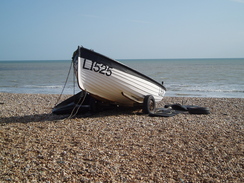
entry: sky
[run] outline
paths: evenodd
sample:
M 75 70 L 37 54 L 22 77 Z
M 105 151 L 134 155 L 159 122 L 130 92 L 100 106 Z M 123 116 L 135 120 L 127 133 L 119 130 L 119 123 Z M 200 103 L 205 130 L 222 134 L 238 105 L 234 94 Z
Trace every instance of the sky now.
M 185 58 L 244 58 L 244 0 L 88 0 L 0 0 L 0 60 L 69 60 L 78 46 L 83 46 L 98 52 L 114 59 L 158 59 Z

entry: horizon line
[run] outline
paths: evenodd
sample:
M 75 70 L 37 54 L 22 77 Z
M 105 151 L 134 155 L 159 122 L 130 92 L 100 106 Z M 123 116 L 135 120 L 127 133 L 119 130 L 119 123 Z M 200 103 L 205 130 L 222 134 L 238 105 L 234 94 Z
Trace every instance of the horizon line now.
M 192 58 L 125 58 L 113 59 L 116 60 L 164 60 L 168 59 L 166 60 L 172 60 L 170 59 L 174 60 L 177 59 L 181 60 L 192 59 L 244 59 L 244 57 L 194 57 Z M 73 59 L 44 59 L 46 60 L 42 59 L 25 59 L 15 60 L 17 59 L 1 60 L 0 58 L 0 62 L 15 61 L 70 61 Z

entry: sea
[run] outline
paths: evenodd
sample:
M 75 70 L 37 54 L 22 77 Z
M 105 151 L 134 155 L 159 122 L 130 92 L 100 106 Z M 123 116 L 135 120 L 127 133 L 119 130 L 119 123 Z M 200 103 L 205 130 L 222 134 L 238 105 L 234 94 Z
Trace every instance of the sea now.
M 202 97 L 225 98 L 244 98 L 244 58 L 231 58 L 219 59 L 213 58 L 215 59 L 131 59 L 117 60 L 124 64 L 144 74 L 161 83 L 163 82 L 167 90 L 165 96 L 176 97 Z M 12 93 L 45 94 L 74 94 L 80 91 L 78 87 L 71 63 L 71 60 L 25 60 L 19 61 L 0 61 L 0 92 Z

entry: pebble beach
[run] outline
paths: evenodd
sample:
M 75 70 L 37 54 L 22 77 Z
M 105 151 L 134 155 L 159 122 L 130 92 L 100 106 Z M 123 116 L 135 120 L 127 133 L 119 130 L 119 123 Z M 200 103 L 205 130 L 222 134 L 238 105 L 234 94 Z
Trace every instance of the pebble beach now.
M 166 104 L 178 103 L 188 105 L 196 105 L 210 108 L 210 115 L 200 115 L 184 113 L 171 117 L 150 117 L 144 114 L 139 115 L 137 110 L 118 108 L 101 112 L 92 116 L 86 117 L 79 116 L 68 118 L 70 116 L 52 114 L 52 110 L 60 95 L 50 94 L 24 94 L 0 93 L 0 182 L 132 182 L 244 182 L 244 98 L 202 98 L 180 97 L 165 97 L 157 106 L 162 107 Z M 59 102 L 70 96 L 65 94 Z

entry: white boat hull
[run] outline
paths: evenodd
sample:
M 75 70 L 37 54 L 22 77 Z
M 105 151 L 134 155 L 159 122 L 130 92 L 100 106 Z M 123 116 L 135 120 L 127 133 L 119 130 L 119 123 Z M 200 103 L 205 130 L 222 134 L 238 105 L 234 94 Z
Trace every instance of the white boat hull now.
M 82 57 L 80 54 L 75 61 L 74 59 L 74 64 L 77 76 L 78 84 L 81 89 L 86 91 L 93 95 L 98 97 L 109 101 L 115 103 L 122 105 L 131 106 L 136 103 L 143 103 L 144 97 L 148 95 L 152 95 L 156 102 L 160 102 L 165 94 L 165 88 L 160 84 L 156 82 L 152 82 L 152 80 L 148 80 L 126 72 L 122 71 L 118 68 L 114 68 L 107 65 L 96 60 L 96 61 Z M 123 66 L 120 62 L 114 61 L 122 65 Z

